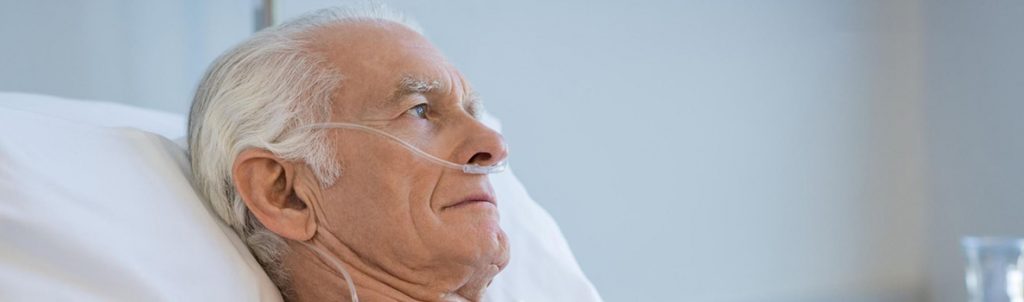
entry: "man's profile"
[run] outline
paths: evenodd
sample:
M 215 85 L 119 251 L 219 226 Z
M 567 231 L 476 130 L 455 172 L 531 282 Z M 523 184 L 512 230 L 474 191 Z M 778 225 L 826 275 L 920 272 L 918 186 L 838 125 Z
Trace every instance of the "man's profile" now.
M 383 8 L 361 10 L 328 8 L 258 33 L 220 57 L 209 69 L 196 93 L 189 120 L 189 146 L 195 184 L 219 216 L 241 236 L 289 301 L 347 301 L 354 290 L 362 300 L 480 301 L 487 284 L 509 263 L 509 242 L 499 225 L 495 196 L 486 174 L 468 173 L 438 165 L 377 134 L 352 129 L 304 126 L 328 123 L 357 124 L 387 133 L 432 156 L 461 165 L 492 166 L 504 160 L 508 154 L 502 136 L 479 122 L 480 101 L 463 75 L 423 36 L 417 26 Z M 352 290 L 333 263 L 340 265 L 356 287 Z

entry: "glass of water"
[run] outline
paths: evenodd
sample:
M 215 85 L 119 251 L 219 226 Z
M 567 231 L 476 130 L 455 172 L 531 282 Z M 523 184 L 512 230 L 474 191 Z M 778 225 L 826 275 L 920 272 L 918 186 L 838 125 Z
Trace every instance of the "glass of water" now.
M 1018 238 L 974 237 L 964 237 L 961 242 L 967 259 L 966 282 L 969 302 L 1024 302 L 1024 258 L 1021 253 L 1024 249 L 1024 239 Z

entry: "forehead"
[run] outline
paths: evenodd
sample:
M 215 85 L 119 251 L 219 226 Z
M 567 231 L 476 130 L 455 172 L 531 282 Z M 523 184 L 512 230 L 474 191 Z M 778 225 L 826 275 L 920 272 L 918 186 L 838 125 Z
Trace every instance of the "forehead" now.
M 310 49 L 326 58 L 326 64 L 342 73 L 342 81 L 341 88 L 334 92 L 334 116 L 350 116 L 372 107 L 378 107 L 389 98 L 396 88 L 418 84 L 431 85 L 432 90 L 463 89 L 465 83 L 461 75 L 444 57 L 436 47 L 419 34 L 399 24 L 386 21 L 354 21 L 326 27 L 310 32 Z

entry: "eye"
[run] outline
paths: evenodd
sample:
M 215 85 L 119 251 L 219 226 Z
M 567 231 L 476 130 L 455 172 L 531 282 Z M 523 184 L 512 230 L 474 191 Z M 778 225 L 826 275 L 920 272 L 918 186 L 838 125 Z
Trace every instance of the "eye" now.
M 418 118 L 425 119 L 428 117 L 426 116 L 428 109 L 428 105 L 425 103 L 421 103 L 409 109 L 406 113 L 410 114 Z

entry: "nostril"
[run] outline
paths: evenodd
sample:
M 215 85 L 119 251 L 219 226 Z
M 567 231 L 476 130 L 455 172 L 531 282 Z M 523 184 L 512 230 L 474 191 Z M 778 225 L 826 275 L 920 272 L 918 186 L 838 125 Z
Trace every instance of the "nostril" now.
M 478 164 L 489 161 L 492 157 L 493 156 L 489 153 L 483 152 L 475 154 L 472 158 L 471 158 L 469 163 L 474 164 Z

